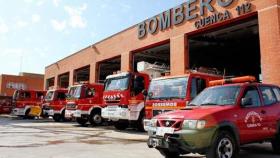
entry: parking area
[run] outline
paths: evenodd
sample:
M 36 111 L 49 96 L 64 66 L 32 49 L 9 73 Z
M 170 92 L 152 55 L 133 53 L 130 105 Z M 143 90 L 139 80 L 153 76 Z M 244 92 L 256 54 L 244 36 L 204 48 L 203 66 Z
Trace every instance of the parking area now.
M 112 126 L 105 126 L 96 128 L 90 127 L 79 127 L 75 122 L 61 123 L 55 123 L 51 120 L 23 120 L 3 114 L 0 118 L 0 158 L 11 158 L 24 157 L 33 158 L 38 157 L 61 158 L 68 158 L 72 157 L 79 158 L 93 157 L 104 158 L 114 158 L 118 157 L 125 158 L 143 158 L 141 157 L 150 158 L 158 158 L 163 157 L 154 149 L 149 149 L 146 144 L 147 134 L 130 129 L 125 131 L 116 131 Z M 273 154 L 270 144 L 266 143 L 267 144 L 254 144 L 243 148 L 239 158 L 260 158 L 264 157 L 269 158 L 275 158 L 279 156 Z M 202 157 L 204 156 L 192 155 L 186 155 L 185 158 L 196 157 Z

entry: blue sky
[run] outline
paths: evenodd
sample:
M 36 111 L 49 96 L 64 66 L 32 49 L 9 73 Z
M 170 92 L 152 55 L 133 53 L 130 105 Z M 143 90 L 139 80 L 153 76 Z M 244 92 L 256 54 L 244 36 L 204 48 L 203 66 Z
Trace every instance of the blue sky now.
M 45 66 L 49 65 L 79 50 L 127 28 L 159 13 L 182 3 L 187 0 L 96 0 L 9 0 L 0 0 L 0 74 L 17 74 L 21 71 L 25 72 L 44 73 Z

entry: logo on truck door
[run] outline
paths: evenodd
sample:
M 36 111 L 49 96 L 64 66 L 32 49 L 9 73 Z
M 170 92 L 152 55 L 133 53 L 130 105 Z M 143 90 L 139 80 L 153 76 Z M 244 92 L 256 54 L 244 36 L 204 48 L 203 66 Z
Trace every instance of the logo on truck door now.
M 263 120 L 261 116 L 257 112 L 253 111 L 252 111 L 248 113 L 247 114 L 245 118 L 245 123 L 247 127 L 248 128 L 252 128 L 261 127 L 262 125 L 262 120 Z

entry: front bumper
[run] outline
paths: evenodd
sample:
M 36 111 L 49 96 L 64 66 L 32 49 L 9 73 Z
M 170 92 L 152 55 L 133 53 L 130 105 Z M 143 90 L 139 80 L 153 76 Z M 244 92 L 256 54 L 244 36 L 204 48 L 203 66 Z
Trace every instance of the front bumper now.
M 74 116 L 76 112 L 76 110 L 67 110 L 66 108 L 65 113 L 65 118 L 73 118 L 76 116 Z
M 101 114 L 103 118 L 114 121 L 123 120 L 130 120 L 130 114 L 128 108 L 122 108 L 118 106 L 109 106 L 102 109 L 102 114 Z
M 25 108 L 15 108 L 12 110 L 12 114 L 16 116 L 25 116 Z
M 200 130 L 184 130 L 176 131 L 172 134 L 168 133 L 164 134 L 164 136 L 159 136 L 155 133 L 157 133 L 157 128 L 153 128 L 155 129 L 153 130 L 150 129 L 148 132 L 149 134 L 149 138 L 147 143 L 149 147 L 160 148 L 168 149 L 169 151 L 173 151 L 177 152 L 182 153 L 182 154 L 191 152 L 194 153 L 201 153 L 203 154 L 208 149 L 211 144 L 211 142 L 216 130 L 216 128 L 211 128 Z
M 74 115 L 73 113 L 74 117 L 78 118 L 85 117 L 89 116 L 88 115 L 88 111 L 79 110 L 75 110 Z

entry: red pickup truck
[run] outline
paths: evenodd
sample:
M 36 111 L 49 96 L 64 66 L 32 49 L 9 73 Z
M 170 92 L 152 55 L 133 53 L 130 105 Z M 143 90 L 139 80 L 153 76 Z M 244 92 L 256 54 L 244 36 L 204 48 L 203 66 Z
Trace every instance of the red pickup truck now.
M 153 118 L 148 131 L 149 135 L 148 146 L 158 149 L 160 153 L 168 157 L 178 157 L 180 154 L 195 153 L 205 154 L 207 158 L 234 158 L 238 157 L 239 149 L 241 145 L 259 142 L 270 141 L 275 152 L 280 154 L 280 88 L 275 85 L 247 82 L 243 83 L 234 83 L 210 87 L 201 92 L 192 102 L 190 102 L 187 108 L 183 110 L 166 113 Z M 232 80 L 226 80 L 224 83 Z

